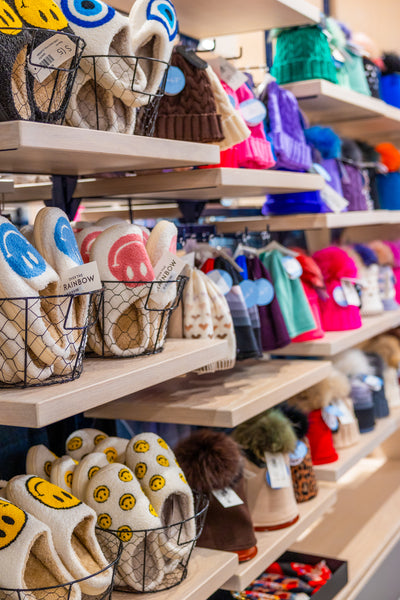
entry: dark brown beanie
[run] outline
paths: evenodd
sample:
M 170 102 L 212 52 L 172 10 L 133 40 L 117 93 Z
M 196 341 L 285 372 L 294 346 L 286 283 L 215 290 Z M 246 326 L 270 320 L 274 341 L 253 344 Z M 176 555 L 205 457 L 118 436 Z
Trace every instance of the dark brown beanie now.
M 186 84 L 184 88 L 179 94 L 171 96 L 165 95 L 161 100 L 155 127 L 155 137 L 197 142 L 218 142 L 224 139 L 221 121 L 221 115 L 217 114 L 216 104 L 210 81 L 205 70 L 197 67 L 186 59 L 179 51 L 174 50 L 171 60 L 171 65 L 178 67 L 184 73 Z

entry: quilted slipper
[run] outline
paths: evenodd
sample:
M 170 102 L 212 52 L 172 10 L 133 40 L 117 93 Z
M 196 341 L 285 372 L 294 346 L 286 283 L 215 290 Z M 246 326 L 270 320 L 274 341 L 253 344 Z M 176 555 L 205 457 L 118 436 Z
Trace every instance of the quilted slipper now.
M 100 317 L 104 324 L 103 336 L 105 345 L 111 353 L 120 356 L 131 356 L 143 353 L 147 347 L 149 339 L 149 325 L 147 316 L 144 310 L 149 288 L 148 282 L 154 281 L 154 274 L 152 266 L 143 243 L 142 229 L 127 223 L 111 226 L 101 233 L 96 239 L 91 248 L 90 255 L 91 260 L 95 260 L 98 266 L 101 280 L 105 282 L 104 301 L 104 319 Z
M 166 530 L 164 542 L 161 547 L 163 552 L 168 559 L 176 559 L 184 557 L 191 551 L 191 543 L 195 538 L 196 534 L 194 501 L 191 490 L 176 460 L 175 455 L 163 439 L 153 433 L 143 433 L 136 436 L 129 441 L 126 452 L 126 464 L 133 471 L 140 482 L 145 493 L 159 515 L 162 526 L 166 527 L 177 524 L 176 527 L 170 527 Z M 181 521 L 188 521 L 181 525 Z
M 54 546 L 50 530 L 44 523 L 7 500 L 0 498 L 0 561 L 1 565 L 0 574 L 0 588 L 5 588 L 19 590 L 34 590 L 27 595 L 18 593 L 18 597 L 28 597 L 32 600 L 80 600 L 81 594 L 79 586 L 61 587 L 52 590 L 39 588 L 50 588 L 56 586 L 62 586 L 74 580 L 61 561 Z M 11 592 L 7 593 L 3 590 L 2 597 L 12 597 Z
M 132 85 L 136 61 L 133 57 L 129 19 L 100 0 L 92 0 L 88 2 L 69 0 L 56 0 L 69 22 L 76 35 L 82 37 L 86 44 L 84 55 L 81 61 L 80 66 L 83 71 L 91 75 L 100 86 L 109 91 L 116 97 L 120 99 L 128 106 L 132 106 L 136 95 L 132 91 Z M 90 57 L 96 56 L 95 62 Z
M 75 431 L 69 435 L 66 441 L 66 453 L 74 459 L 79 461 L 88 454 L 95 450 L 96 445 L 98 444 L 108 437 L 104 432 L 94 428 L 84 428 Z
M 68 492 L 72 492 L 72 483 L 74 475 L 75 470 L 78 463 L 75 460 L 68 456 L 63 456 L 63 457 L 56 459 L 52 464 L 50 476 L 50 482 Z
M 139 483 L 130 469 L 121 464 L 115 463 L 102 468 L 93 475 L 86 488 L 86 503 L 96 511 L 98 516 L 97 523 L 101 528 L 115 531 L 123 542 L 125 542 L 118 569 L 119 576 L 121 580 L 118 584 L 128 586 L 138 591 L 151 591 L 157 588 L 163 579 L 164 573 L 164 561 L 160 549 L 158 531 L 146 531 L 162 527 L 156 512 L 143 492 Z
M 96 446 L 96 452 L 103 452 L 106 456 L 109 463 L 119 462 L 120 463 L 125 463 L 125 458 L 126 448 L 128 443 L 127 439 L 114 436 L 110 436 L 99 442 Z
M 178 34 L 178 21 L 173 4 L 168 0 L 136 0 L 133 5 L 129 17 L 132 32 L 131 39 L 135 56 L 146 58 L 150 60 L 139 60 L 135 82 L 144 80 L 146 84 L 143 90 L 146 94 L 152 95 L 156 94 L 162 82 L 166 69 L 171 57 L 172 50 Z M 137 102 L 142 105 L 147 104 L 150 98 L 144 94 L 139 96 Z
M 134 133 L 136 120 L 136 109 L 125 105 L 121 100 L 113 95 L 112 91 L 106 89 L 100 85 L 93 79 L 92 75 L 78 69 L 71 96 L 66 113 L 66 123 L 71 126 L 81 128 L 128 134 L 132 135 Z
M 89 481 L 98 470 L 103 467 L 108 465 L 109 462 L 106 456 L 103 452 L 92 452 L 83 458 L 76 467 L 73 474 L 72 485 L 72 491 L 73 495 L 82 500 L 85 498 L 87 485 Z
M 26 474 L 36 475 L 50 482 L 50 476 L 53 462 L 58 458 L 57 455 L 51 452 L 45 445 L 41 444 L 30 447 L 26 457 Z
M 65 566 L 75 579 L 80 579 L 98 573 L 99 574 L 81 582 L 80 586 L 83 594 L 96 595 L 105 591 L 112 584 L 112 575 L 110 569 L 97 573 L 108 566 L 95 534 L 96 516 L 93 510 L 84 504 L 70 493 L 37 476 L 27 475 L 22 475 L 13 478 L 7 485 L 7 497 L 12 502 L 17 502 L 19 506 L 50 527 L 55 548 Z

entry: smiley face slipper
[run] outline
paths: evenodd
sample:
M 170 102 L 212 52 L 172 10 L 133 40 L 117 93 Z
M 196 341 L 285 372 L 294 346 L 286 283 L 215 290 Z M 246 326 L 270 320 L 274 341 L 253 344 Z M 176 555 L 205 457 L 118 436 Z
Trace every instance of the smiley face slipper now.
M 109 569 L 98 573 L 108 565 L 95 535 L 96 515 L 92 509 L 84 504 L 70 493 L 39 477 L 32 475 L 22 475 L 13 478 L 7 485 L 7 497 L 11 502 L 15 502 L 22 508 L 50 527 L 55 548 L 62 561 L 75 580 L 95 575 L 79 583 L 83 594 L 96 595 L 102 593 L 111 585 L 112 575 Z
M 105 345 L 111 353 L 120 356 L 132 356 L 143 353 L 147 347 L 149 339 L 149 323 L 143 310 L 149 290 L 149 284 L 154 278 L 154 272 L 143 242 L 143 235 L 140 227 L 125 223 L 110 227 L 101 233 L 96 239 L 91 247 L 90 258 L 96 261 L 99 269 L 101 279 L 104 283 L 104 314 L 101 318 L 100 324 L 103 328 L 103 336 Z
M 57 458 L 57 455 L 51 452 L 45 445 L 41 444 L 30 447 L 26 457 L 26 473 L 36 475 L 50 482 L 50 479 L 52 465 Z
M 57 459 L 52 463 L 50 477 L 50 482 L 68 492 L 72 492 L 72 483 L 75 470 L 78 463 L 75 460 L 68 456 L 64 456 Z
M 164 574 L 164 560 L 160 550 L 159 541 L 159 530 L 161 524 L 156 512 L 143 492 L 139 483 L 130 469 L 121 464 L 114 463 L 102 468 L 93 475 L 86 488 L 86 503 L 96 511 L 98 518 L 98 525 L 102 528 L 115 532 L 124 543 L 124 547 L 118 569 L 119 576 L 121 580 L 118 585 L 130 587 L 138 591 L 151 591 L 156 589 L 162 581 Z
M 110 464 L 104 452 L 92 452 L 83 458 L 82 458 L 74 470 L 72 481 L 72 491 L 73 495 L 82 500 L 84 500 L 86 493 L 86 488 L 88 483 L 95 473 L 101 468 Z
M 55 590 L 44 590 L 39 588 L 47 588 L 64 585 L 74 580 L 73 576 L 68 572 L 59 557 L 54 546 L 49 527 L 8 500 L 0 497 L 0 588 L 5 588 L 19 590 L 18 597 L 25 595 L 21 590 L 37 590 L 26 594 L 32 600 L 40 600 L 46 598 L 50 600 L 81 600 L 81 592 L 78 584 L 70 587 L 59 587 Z M 2 592 L 3 597 L 12 597 L 12 592 Z
M 75 460 L 79 461 L 88 454 L 95 450 L 95 447 L 106 438 L 109 437 L 103 431 L 93 428 L 84 428 L 75 431 L 68 436 L 65 447 L 67 454 Z
M 126 448 L 128 443 L 127 439 L 114 436 L 110 436 L 99 442 L 96 446 L 96 452 L 103 452 L 106 456 L 109 463 L 119 462 L 120 463 L 125 463 L 125 458 Z

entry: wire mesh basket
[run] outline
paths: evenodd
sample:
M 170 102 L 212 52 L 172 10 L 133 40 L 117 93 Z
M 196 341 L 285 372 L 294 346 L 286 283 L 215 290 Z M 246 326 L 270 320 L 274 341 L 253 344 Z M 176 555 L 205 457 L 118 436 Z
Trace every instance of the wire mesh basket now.
M 191 555 L 196 543 L 202 532 L 209 503 L 207 496 L 198 492 L 193 492 L 195 512 L 193 517 L 166 527 L 148 530 L 134 531 L 127 526 L 112 532 L 122 540 L 123 548 L 115 578 L 114 589 L 125 592 L 142 593 L 147 593 L 165 590 L 177 586 L 186 578 Z M 102 535 L 98 533 L 103 552 L 108 560 L 107 540 L 102 540 Z M 110 530 L 103 530 L 105 534 Z
M 82 361 L 86 343 L 88 327 L 97 320 L 97 306 L 101 300 L 102 290 L 76 294 L 0 299 L 0 388 L 40 386 L 71 381 L 79 377 L 83 367 Z
M 71 126 L 120 133 L 153 136 L 159 105 L 164 92 L 170 63 L 154 58 L 112 54 L 105 55 L 88 55 L 83 57 L 75 84 L 72 100 L 67 112 L 66 123 Z
M 67 31 L 59 31 L 29 27 L 25 28 L 1 27 L 0 32 L 5 35 L 0 36 L 0 50 L 3 43 L 2 66 L 0 74 L 0 121 L 23 120 L 62 124 L 70 97 L 85 43 L 81 38 Z M 18 24 L 22 22 L 13 20 Z
M 122 543 L 114 533 L 102 531 L 99 540 L 100 546 L 106 546 L 107 550 L 107 566 L 95 573 L 84 578 L 59 585 L 26 589 L 10 589 L 0 587 L 0 600 L 111 600 L 111 596 L 118 562 L 122 552 Z M 97 594 L 89 595 L 81 592 L 81 587 L 100 576 L 106 581 L 106 588 Z M 33 572 L 34 577 L 40 576 L 40 571 L 43 570 L 43 574 L 48 580 L 52 578 L 47 569 L 39 560 L 36 560 L 37 564 L 36 569 L 34 563 L 29 566 L 29 560 L 25 570 L 25 579 L 30 568 Z M 34 550 L 32 554 L 34 557 Z
M 96 301 L 99 318 L 89 330 L 88 339 L 88 348 L 97 355 L 103 357 L 111 356 L 130 357 L 154 354 L 162 351 L 166 336 L 170 316 L 180 302 L 187 277 L 179 276 L 176 280 L 147 282 L 139 281 L 127 281 L 123 282 L 103 281 L 104 295 Z

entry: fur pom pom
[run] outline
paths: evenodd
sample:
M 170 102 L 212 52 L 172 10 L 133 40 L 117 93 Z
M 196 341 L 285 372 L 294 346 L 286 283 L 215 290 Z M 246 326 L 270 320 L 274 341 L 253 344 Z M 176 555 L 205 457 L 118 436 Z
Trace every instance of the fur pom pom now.
M 379 153 L 381 162 L 386 166 L 389 172 L 397 172 L 400 168 L 400 152 L 392 143 L 388 142 L 384 142 L 376 146 L 375 150 Z
M 181 441 L 175 449 L 175 455 L 192 489 L 206 493 L 227 487 L 232 487 L 240 477 L 242 472 L 242 458 L 240 449 L 236 442 L 224 433 L 205 429 L 195 432 L 186 439 Z
M 373 371 L 366 355 L 361 349 L 353 348 L 342 353 L 335 359 L 334 366 L 348 377 L 356 377 L 360 375 L 364 375 L 373 374 Z
M 233 433 L 234 438 L 244 449 L 249 450 L 260 460 L 264 460 L 264 455 L 266 451 L 274 453 L 282 452 L 285 453 L 291 452 L 296 448 L 297 439 L 292 426 L 288 418 L 280 410 L 271 410 L 255 417 L 238 426 Z
M 368 341 L 362 348 L 367 352 L 376 353 L 380 355 L 388 366 L 398 369 L 400 362 L 400 341 L 395 335 L 382 335 Z
M 326 283 L 332 281 L 339 280 L 343 277 L 357 277 L 357 268 L 354 262 L 343 249 L 333 246 L 315 252 L 313 256 L 314 259 L 321 270 Z
M 385 73 L 388 74 L 396 73 L 400 73 L 400 57 L 398 54 L 394 53 L 384 53 L 382 58 L 385 69 Z
M 283 413 L 291 422 L 293 428 L 296 434 L 298 439 L 303 439 L 307 434 L 309 427 L 308 419 L 306 413 L 297 407 L 288 405 L 287 403 L 284 403 L 278 407 Z
M 346 376 L 337 369 L 333 368 L 329 376 L 322 381 L 307 389 L 288 400 L 288 404 L 297 408 L 307 413 L 320 409 L 328 405 L 332 400 L 349 397 L 350 391 L 350 384 Z
M 341 155 L 341 139 L 330 127 L 314 126 L 305 130 L 306 139 L 309 145 L 318 150 L 324 159 L 339 158 Z
M 361 163 L 363 159 L 362 152 L 361 150 L 355 141 L 347 138 L 342 138 L 342 158 L 350 160 L 356 163 Z
M 329 400 L 331 401 L 335 399 L 344 399 L 350 397 L 351 385 L 348 379 L 344 373 L 333 367 L 330 376 L 327 378 L 329 383 L 330 391 L 331 395 Z
M 379 264 L 382 266 L 386 265 L 393 266 L 394 264 L 394 258 L 393 253 L 391 249 L 388 245 L 383 242 L 379 240 L 375 240 L 368 244 L 371 249 L 375 252 L 378 258 Z
M 375 252 L 368 246 L 364 244 L 355 244 L 354 249 L 359 255 L 365 266 L 369 266 L 373 264 L 378 264 L 378 258 Z
M 302 281 L 306 282 L 313 287 L 317 289 L 325 289 L 324 279 L 321 271 L 319 267 L 315 261 L 312 257 L 306 255 L 302 249 L 295 248 L 295 251 L 300 252 L 296 258 L 301 265 L 303 272 L 301 276 Z

